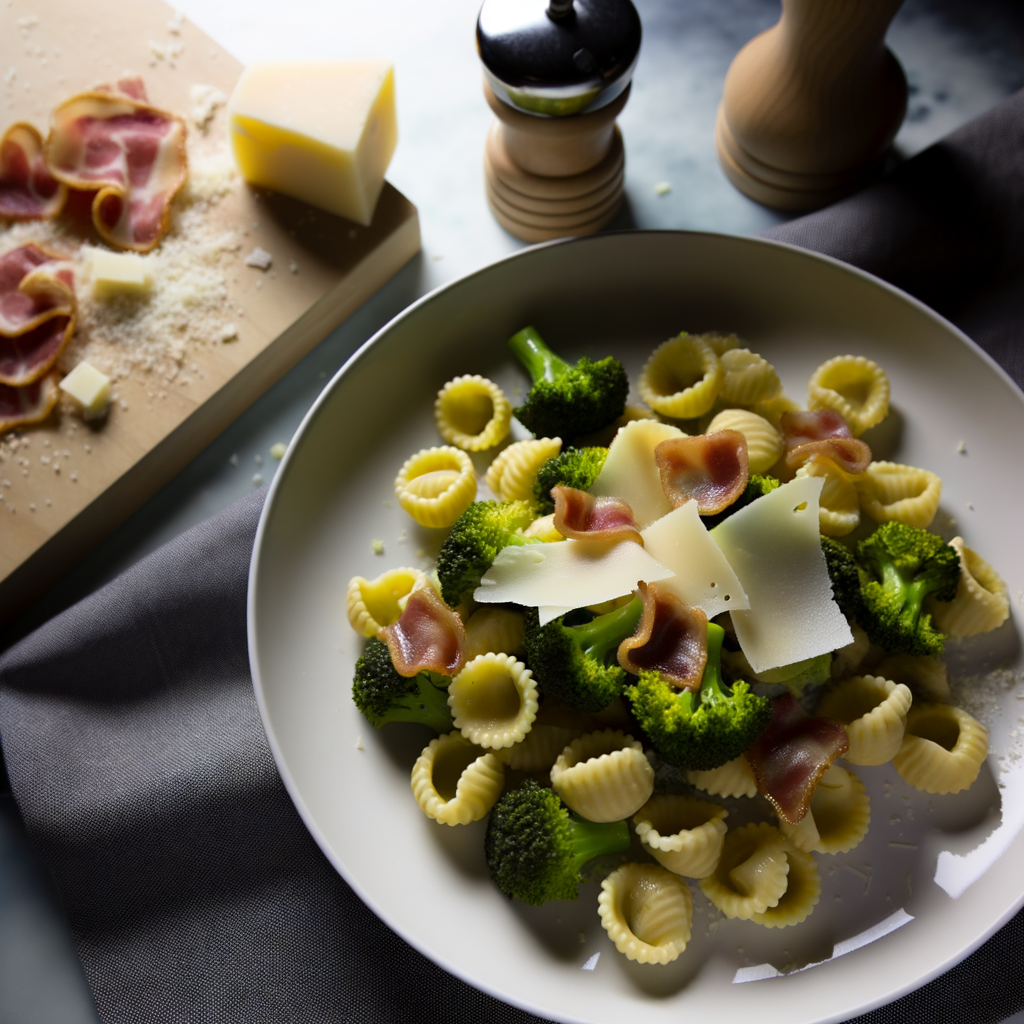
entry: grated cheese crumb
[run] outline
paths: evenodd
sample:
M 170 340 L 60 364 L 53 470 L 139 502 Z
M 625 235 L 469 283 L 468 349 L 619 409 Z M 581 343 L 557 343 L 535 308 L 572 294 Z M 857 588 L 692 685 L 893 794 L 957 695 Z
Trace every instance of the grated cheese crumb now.
M 263 482 L 263 478 L 261 474 L 258 473 L 253 475 L 252 481 L 254 485 L 261 485 Z
M 957 445 L 956 448 L 957 453 L 962 454 L 967 454 L 967 448 L 965 440 L 960 440 Z
M 280 461 L 283 457 L 286 451 L 286 444 L 279 442 L 273 445 L 270 449 L 270 455 L 276 460 Z
M 660 196 L 668 194 L 672 191 L 671 183 L 664 181 L 656 184 L 654 190 L 656 195 Z
M 265 271 L 269 269 L 272 263 L 272 254 L 268 252 L 258 245 L 244 259 L 244 265 Z
M 384 542 L 380 539 L 375 538 L 371 540 L 371 546 L 372 550 L 375 555 L 384 555 Z
M 355 742 L 356 749 L 361 751 L 365 749 L 361 736 L 357 736 L 356 743 Z

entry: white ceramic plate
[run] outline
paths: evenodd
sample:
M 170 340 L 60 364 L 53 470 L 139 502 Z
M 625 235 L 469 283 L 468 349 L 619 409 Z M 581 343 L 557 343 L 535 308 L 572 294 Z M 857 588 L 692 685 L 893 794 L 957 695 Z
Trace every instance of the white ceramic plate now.
M 635 377 L 654 345 L 681 331 L 733 330 L 778 367 L 789 394 L 802 398 L 812 369 L 835 354 L 860 353 L 882 364 L 891 378 L 894 412 L 870 439 L 877 456 L 930 468 L 944 478 L 940 527 L 953 516 L 967 543 L 995 565 L 1008 583 L 1016 617 L 1024 576 L 1019 518 L 1024 498 L 1017 445 L 1024 434 L 1024 401 L 1003 373 L 950 325 L 898 291 L 833 260 L 765 241 L 692 233 L 626 233 L 533 248 L 432 293 L 391 322 L 342 369 L 307 416 L 276 478 L 261 519 L 250 576 L 249 635 L 252 672 L 263 718 L 284 782 L 314 837 L 341 874 L 385 922 L 440 966 L 497 997 L 559 1021 L 675 1023 L 702 1014 L 771 1024 L 840 1021 L 904 994 L 947 969 L 979 945 L 1023 904 L 1024 776 L 999 755 L 1011 751 L 1021 689 L 1013 674 L 999 692 L 985 682 L 993 752 L 976 785 L 963 795 L 930 798 L 907 787 L 891 767 L 857 769 L 872 795 L 872 824 L 866 841 L 848 854 L 820 858 L 823 898 L 807 923 L 775 931 L 738 921 L 715 922 L 698 891 L 692 946 L 669 967 L 640 966 L 617 954 L 598 923 L 595 884 L 584 885 L 579 901 L 529 908 L 509 902 L 490 885 L 482 857 L 483 823 L 454 828 L 436 825 L 418 812 L 409 788 L 410 767 L 430 733 L 410 726 L 370 729 L 349 700 L 350 678 L 361 643 L 346 624 L 343 595 L 352 574 L 371 577 L 437 549 L 438 539 L 408 519 L 393 500 L 392 479 L 409 453 L 439 442 L 432 421 L 433 398 L 443 382 L 460 373 L 483 373 L 513 393 L 525 380 L 506 352 L 505 339 L 530 322 L 566 356 L 616 354 Z M 1011 623 L 951 655 L 966 665 L 1021 665 L 1017 627 Z M 382 557 L 370 551 L 373 537 L 385 541 Z M 730 825 L 744 817 L 737 801 Z

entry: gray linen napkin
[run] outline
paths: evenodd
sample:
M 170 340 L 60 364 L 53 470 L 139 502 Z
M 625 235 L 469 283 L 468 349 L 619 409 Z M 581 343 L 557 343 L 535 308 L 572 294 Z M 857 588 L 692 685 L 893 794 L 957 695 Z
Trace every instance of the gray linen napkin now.
M 248 563 L 263 492 L 258 492 L 180 537 L 0 656 L 0 733 L 13 791 L 36 849 L 56 880 L 100 1014 L 107 1023 L 285 1021 L 377 1024 L 538 1020 L 465 986 L 420 956 L 373 916 L 334 872 L 306 831 L 283 789 L 260 724 L 249 677 L 245 637 L 245 598 Z M 903 167 L 891 180 L 832 208 L 772 230 L 768 235 L 848 259 L 922 296 L 974 335 L 1021 383 L 1023 378 L 1024 98 L 1022 93 Z M 1007 985 L 1008 964 L 1019 963 L 1024 945 L 1024 915 L 1019 915 L 964 963 L 912 995 L 857 1019 L 859 1024 L 934 1021 L 993 1024 L 1024 1006 L 1024 993 Z

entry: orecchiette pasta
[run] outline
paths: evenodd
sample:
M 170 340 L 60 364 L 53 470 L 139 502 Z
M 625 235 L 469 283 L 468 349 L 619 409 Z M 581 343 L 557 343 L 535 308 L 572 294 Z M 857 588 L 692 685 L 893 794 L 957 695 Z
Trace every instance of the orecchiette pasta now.
M 740 756 L 715 769 L 703 771 L 689 771 L 687 776 L 690 784 L 701 790 L 710 794 L 725 797 L 754 797 L 758 793 L 756 781 L 749 763 L 744 755 Z
M 801 410 L 800 404 L 785 395 L 778 395 L 773 398 L 758 402 L 753 407 L 753 411 L 764 418 L 778 429 L 780 425 L 782 415 L 787 412 L 795 412 Z
M 855 480 L 859 477 L 847 473 L 831 459 L 820 454 L 813 457 L 796 471 L 796 477 L 822 477 L 824 482 L 819 500 L 819 529 L 822 534 L 834 537 L 847 535 L 860 524 L 860 502 Z
M 726 402 L 747 406 L 776 397 L 782 390 L 782 384 L 773 366 L 759 355 L 744 348 L 735 348 L 720 354 L 723 377 L 720 393 L 722 399 Z
M 449 688 L 448 704 L 451 709 L 454 724 L 469 741 L 482 747 L 500 750 L 521 741 L 531 729 L 538 710 L 537 686 L 530 670 L 511 655 L 488 653 L 475 657 L 453 678 Z
M 554 513 L 540 517 L 532 522 L 523 531 L 524 536 L 536 539 L 546 543 L 559 541 L 565 539 L 561 533 L 554 527 Z
M 866 632 L 857 623 L 851 623 L 851 631 L 854 639 L 851 643 L 835 652 L 831 668 L 831 675 L 833 679 L 841 679 L 855 673 L 862 663 L 870 650 L 871 644 Z
M 965 545 L 961 537 L 954 537 L 950 542 L 960 556 L 961 575 L 956 596 L 952 602 L 929 601 L 927 606 L 932 616 L 934 625 L 942 632 L 955 637 L 969 637 L 995 629 L 1005 621 L 1010 613 L 1006 585 L 990 564 Z
M 726 409 L 716 414 L 707 427 L 707 433 L 728 429 L 736 430 L 743 434 L 747 441 L 749 472 L 759 474 L 766 473 L 778 460 L 782 454 L 783 444 L 781 435 L 770 422 L 753 411 L 744 409 Z
M 647 851 L 664 867 L 676 874 L 696 878 L 705 878 L 714 871 L 720 858 L 727 827 L 724 821 L 728 814 L 725 808 L 713 803 L 680 795 L 666 794 L 652 797 L 634 816 L 635 831 Z
M 719 392 L 723 373 L 719 359 L 710 345 L 701 337 L 684 334 L 665 342 L 653 352 L 642 372 L 638 385 L 641 396 L 650 407 L 660 414 L 675 418 L 697 418 L 711 408 Z
M 882 421 L 888 413 L 890 390 L 888 378 L 877 364 L 861 356 L 840 356 L 827 361 L 814 372 L 809 383 L 809 409 L 829 408 L 843 416 L 855 437 L 859 436 L 866 430 Z
M 728 917 L 749 920 L 756 914 L 764 913 L 769 907 L 775 907 L 786 890 L 789 867 L 784 847 L 785 840 L 781 832 L 767 823 L 761 822 L 746 825 L 728 832 L 724 841 L 722 855 L 713 874 L 700 881 L 700 886 L 706 897 Z
M 465 659 L 469 661 L 479 655 L 490 653 L 516 655 L 522 653 L 525 627 L 524 616 L 522 612 L 495 605 L 485 605 L 478 608 L 469 618 L 466 623 L 466 641 L 464 647 Z
M 977 777 L 988 751 L 988 733 L 986 728 L 961 709 L 946 704 L 915 704 L 910 710 L 903 744 L 893 763 L 900 775 L 915 788 L 934 794 L 956 793 L 968 788 Z
M 912 693 L 906 685 L 895 683 L 880 676 L 863 675 L 851 677 L 837 684 L 824 695 L 818 705 L 817 714 L 844 725 L 849 741 L 849 748 L 843 756 L 847 762 L 858 765 L 879 765 L 887 762 L 899 751 L 905 731 L 907 714 L 912 704 Z
M 899 654 L 887 656 L 875 666 L 875 673 L 888 679 L 908 685 L 914 695 L 928 701 L 947 703 L 950 699 L 950 691 L 945 664 L 934 657 Z
M 441 446 L 422 450 L 409 458 L 402 467 L 395 481 L 395 493 L 402 507 L 421 525 L 436 528 L 450 527 L 475 498 L 477 485 L 473 465 L 466 453 L 454 447 Z
M 416 568 L 399 568 L 387 571 L 372 581 L 360 576 L 353 577 L 349 583 L 346 599 L 346 609 L 349 623 L 358 634 L 365 637 L 376 636 L 381 629 L 395 622 L 401 614 L 403 601 L 417 585 L 427 582 L 425 574 Z
M 741 347 L 740 340 L 736 334 L 724 334 L 716 332 L 709 332 L 700 336 L 711 348 L 717 356 L 721 357 L 724 353 Z
M 686 881 L 657 865 L 629 863 L 611 873 L 602 883 L 602 890 L 598 898 L 598 910 L 602 925 L 618 950 L 630 959 L 643 963 L 665 964 L 675 960 L 685 949 L 691 935 L 692 917 L 692 896 Z
M 654 774 L 640 743 L 618 730 L 608 729 L 589 733 L 568 744 L 551 769 L 551 780 L 554 789 L 569 808 L 590 821 L 599 822 L 619 821 L 633 814 L 646 803 L 653 791 Z
M 539 469 L 548 461 L 560 453 L 562 443 L 560 438 L 538 438 L 513 443 L 498 454 L 487 471 L 485 482 L 494 494 L 504 501 L 533 499 L 533 486 Z
M 862 510 L 876 522 L 898 521 L 914 527 L 926 528 L 932 521 L 938 508 L 941 492 L 941 478 L 927 470 L 884 461 L 871 463 L 866 471 L 855 480 Z
M 789 867 L 786 890 L 776 906 L 752 917 L 754 923 L 771 928 L 780 928 L 802 923 L 810 914 L 819 901 L 821 890 L 821 879 L 813 856 L 796 848 L 793 844 L 787 841 L 784 847 Z
M 440 433 L 446 442 L 467 451 L 480 451 L 496 446 L 508 435 L 511 421 L 511 405 L 501 389 L 491 381 L 479 375 L 464 375 L 449 381 L 438 394 L 435 404 L 435 422 Z
M 540 706 L 532 727 L 523 740 L 501 751 L 500 755 L 505 764 L 514 769 L 530 772 L 549 771 L 567 745 L 594 727 L 580 712 L 547 698 Z
M 847 852 L 857 846 L 866 834 L 870 823 L 870 802 L 864 785 L 854 774 L 837 765 L 832 765 L 819 782 L 812 796 L 809 810 L 802 820 L 794 825 L 780 820 L 780 827 L 786 838 L 801 850 L 829 854 Z
M 484 817 L 500 796 L 504 780 L 504 767 L 496 756 L 473 745 L 457 731 L 434 739 L 423 751 L 412 770 L 411 785 L 417 803 L 428 817 L 447 825 L 467 824 Z

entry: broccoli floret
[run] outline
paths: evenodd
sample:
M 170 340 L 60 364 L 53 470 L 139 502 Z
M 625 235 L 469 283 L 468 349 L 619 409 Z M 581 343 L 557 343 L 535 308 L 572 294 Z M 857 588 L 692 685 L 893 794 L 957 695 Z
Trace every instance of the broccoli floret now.
M 577 899 L 581 867 L 598 855 L 622 853 L 630 848 L 630 836 L 628 822 L 594 823 L 569 813 L 555 793 L 530 780 L 503 796 L 492 809 L 485 839 L 485 856 L 492 880 L 504 894 L 528 904 L 539 905 L 553 899 Z
M 626 605 L 577 625 L 565 625 L 566 615 L 539 627 L 536 608 L 527 611 L 525 641 L 528 663 L 542 692 L 580 711 L 595 713 L 604 709 L 623 689 L 628 674 L 616 662 L 616 652 L 621 642 L 634 634 L 643 610 L 642 599 L 636 597 Z
M 753 694 L 745 681 L 735 682 L 729 690 L 723 683 L 720 666 L 721 646 L 725 631 L 715 623 L 708 623 L 708 658 L 699 691 L 676 690 L 656 671 L 641 671 L 636 684 L 626 689 L 635 718 L 648 735 L 656 751 L 667 763 L 694 770 L 709 770 L 720 766 L 738 756 L 754 742 L 772 718 L 772 704 L 769 698 Z
M 862 606 L 858 621 L 872 641 L 893 653 L 941 656 L 946 636 L 932 627 L 930 615 L 922 611 L 922 601 L 931 594 L 936 600 L 951 601 L 956 594 L 961 571 L 958 552 L 939 537 L 925 530 L 896 522 L 886 522 L 856 547 L 856 558 L 860 571 Z
M 731 515 L 750 504 L 758 498 L 766 495 L 780 486 L 780 481 L 774 477 L 758 474 L 751 474 L 743 492 L 734 502 L 720 512 L 700 517 L 709 531 L 722 522 Z
M 844 616 L 859 622 L 862 616 L 861 580 L 856 560 L 852 552 L 841 543 L 829 537 L 821 536 L 822 551 L 825 558 L 834 598 Z
M 541 514 L 548 514 L 554 510 L 554 503 L 550 495 L 551 489 L 559 484 L 587 492 L 597 478 L 603 467 L 608 454 L 608 449 L 603 447 L 585 447 L 583 448 L 568 448 L 542 466 L 537 475 L 534 485 L 534 492 Z
M 565 440 L 599 430 L 613 421 L 623 413 L 629 388 L 628 377 L 622 364 L 611 356 L 593 363 L 584 356 L 574 366 L 564 361 L 548 348 L 532 325 L 520 331 L 509 340 L 509 347 L 532 376 L 533 385 L 523 404 L 513 411 L 518 420 L 538 437 L 560 437 Z
M 437 572 L 443 598 L 452 607 L 457 607 L 465 595 L 472 593 L 500 550 L 508 545 L 522 545 L 528 542 L 517 530 L 528 526 L 537 516 L 536 506 L 530 501 L 514 501 L 508 502 L 485 501 L 472 503 L 453 525 L 438 554 Z
M 423 671 L 412 677 L 403 677 L 395 670 L 387 644 L 379 639 L 371 638 L 356 664 L 352 690 L 353 701 L 362 714 L 378 729 L 388 722 L 411 722 L 427 725 L 442 734 L 452 731 L 453 723 L 447 700 L 447 689 L 433 683 L 430 674 Z M 445 688 L 450 680 L 438 676 Z

